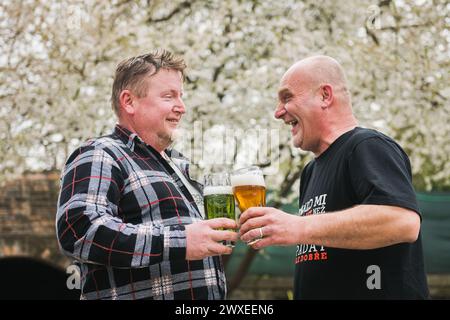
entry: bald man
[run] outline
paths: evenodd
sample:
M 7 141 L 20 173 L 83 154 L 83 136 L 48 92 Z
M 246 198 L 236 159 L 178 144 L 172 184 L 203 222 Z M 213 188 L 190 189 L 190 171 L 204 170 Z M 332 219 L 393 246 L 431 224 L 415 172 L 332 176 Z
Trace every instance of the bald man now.
M 315 157 L 303 170 L 300 182 L 299 215 L 292 215 L 274 208 L 250 208 L 241 215 L 241 239 L 257 249 L 273 245 L 297 245 L 295 264 L 294 295 L 296 299 L 427 299 L 429 295 L 424 268 L 420 232 L 421 218 L 411 180 L 411 169 L 408 157 L 399 145 L 390 138 L 376 131 L 359 127 L 352 111 L 351 99 L 343 69 L 335 59 L 325 56 L 313 56 L 295 63 L 283 76 L 278 94 L 279 102 L 274 116 L 290 126 L 293 142 L 296 147 L 313 152 Z

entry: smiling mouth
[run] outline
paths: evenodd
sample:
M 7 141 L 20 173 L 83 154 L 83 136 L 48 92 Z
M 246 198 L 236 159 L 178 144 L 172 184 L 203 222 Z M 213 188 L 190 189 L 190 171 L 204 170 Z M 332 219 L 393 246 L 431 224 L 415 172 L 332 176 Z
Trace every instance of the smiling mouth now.
M 287 123 L 287 124 L 292 126 L 293 127 L 298 124 L 298 121 L 297 120 L 293 120 Z

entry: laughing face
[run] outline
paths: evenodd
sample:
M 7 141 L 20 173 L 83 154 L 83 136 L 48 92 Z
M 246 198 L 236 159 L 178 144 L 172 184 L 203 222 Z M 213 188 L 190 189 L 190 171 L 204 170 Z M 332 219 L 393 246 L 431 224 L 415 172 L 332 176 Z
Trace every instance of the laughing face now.
M 315 152 L 319 145 L 319 135 L 317 134 L 320 115 L 319 110 L 320 103 L 318 95 L 316 95 L 311 85 L 304 81 L 297 75 L 291 73 L 286 73 L 281 82 L 281 86 L 278 93 L 279 100 L 275 115 L 276 119 L 282 119 L 287 125 L 291 126 L 291 133 L 294 146 L 305 150 Z
M 185 113 L 185 106 L 182 100 L 183 89 L 181 72 L 172 70 L 162 69 L 156 74 L 151 76 L 148 80 L 148 88 L 146 96 L 134 99 L 134 113 L 133 117 L 134 127 L 139 136 L 147 143 L 159 151 L 166 149 L 173 141 L 175 133 L 178 127 L 183 114 Z

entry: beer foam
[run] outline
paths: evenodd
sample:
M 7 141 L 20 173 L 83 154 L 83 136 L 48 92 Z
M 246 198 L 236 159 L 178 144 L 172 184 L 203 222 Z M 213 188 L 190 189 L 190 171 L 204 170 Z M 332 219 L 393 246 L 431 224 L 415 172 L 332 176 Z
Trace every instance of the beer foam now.
M 233 187 L 238 186 L 250 185 L 257 186 L 261 186 L 265 187 L 264 177 L 261 175 L 256 175 L 249 173 L 243 173 L 245 174 L 237 175 L 232 175 L 230 179 L 231 179 L 231 183 Z
M 203 195 L 205 196 L 209 195 L 224 194 L 233 194 L 232 187 L 230 186 L 206 186 L 203 191 Z

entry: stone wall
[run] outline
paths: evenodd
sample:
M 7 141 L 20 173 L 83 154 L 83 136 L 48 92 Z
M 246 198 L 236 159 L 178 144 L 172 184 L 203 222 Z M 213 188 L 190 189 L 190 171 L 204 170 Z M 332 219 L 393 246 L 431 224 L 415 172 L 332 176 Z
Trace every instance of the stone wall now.
M 247 276 L 242 282 L 240 286 L 228 295 L 228 299 L 237 300 L 288 300 L 293 298 L 293 279 L 290 277 L 254 276 Z
M 61 254 L 58 247 L 55 235 L 55 221 L 56 207 L 59 188 L 59 172 L 48 172 L 46 173 L 40 173 L 26 174 L 19 179 L 8 182 L 0 188 L 0 256 L 30 256 L 47 260 L 62 267 L 66 266 L 71 262 Z

